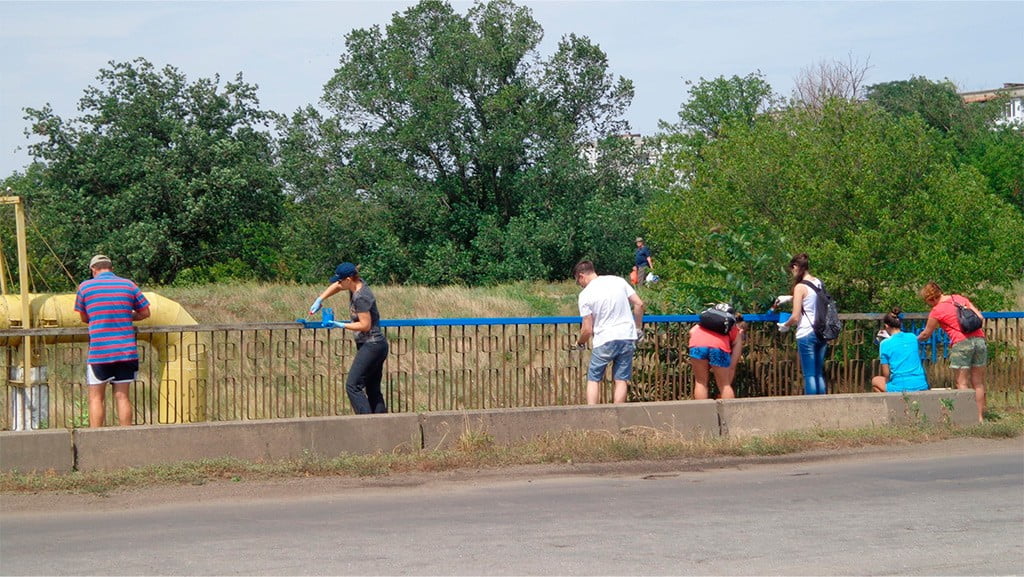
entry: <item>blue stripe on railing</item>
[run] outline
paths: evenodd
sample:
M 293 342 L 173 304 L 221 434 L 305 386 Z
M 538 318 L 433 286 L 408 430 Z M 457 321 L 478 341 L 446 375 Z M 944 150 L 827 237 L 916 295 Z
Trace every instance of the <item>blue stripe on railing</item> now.
M 536 325 L 581 323 L 581 318 L 577 316 L 562 316 L 558 317 L 515 317 L 493 318 L 451 318 L 405 319 L 382 319 L 379 324 L 383 327 L 451 326 L 490 325 Z M 683 315 L 646 315 L 643 321 L 656 323 L 667 322 L 698 322 L 699 316 L 695 314 Z M 750 322 L 763 322 L 776 321 L 780 318 L 778 313 L 744 315 L 744 319 Z M 1024 312 L 984 312 L 983 317 L 988 318 L 1024 318 Z

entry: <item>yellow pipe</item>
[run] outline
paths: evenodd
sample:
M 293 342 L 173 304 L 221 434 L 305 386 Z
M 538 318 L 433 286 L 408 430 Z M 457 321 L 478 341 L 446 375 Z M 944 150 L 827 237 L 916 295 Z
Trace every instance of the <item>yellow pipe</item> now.
M 209 347 L 206 336 L 193 331 L 141 333 L 138 338 L 149 343 L 161 364 L 159 395 L 159 423 L 181 423 L 205 421 L 205 392 L 208 376 L 207 362 Z M 23 326 L 24 310 L 30 310 L 29 314 L 37 320 L 36 326 L 43 328 L 58 327 L 62 328 L 85 327 L 74 307 L 76 294 L 31 294 L 28 306 L 24 306 L 20 296 L 6 295 L 0 298 L 0 329 L 8 329 L 14 326 Z M 150 304 L 151 316 L 135 324 L 148 327 L 173 326 L 189 326 L 198 324 L 180 304 L 154 292 L 143 292 Z M 42 337 L 45 342 L 88 342 L 87 334 Z M 0 346 L 17 347 L 23 345 L 23 336 L 0 337 Z
M 157 351 L 159 360 L 163 363 L 159 393 L 159 423 L 178 423 L 201 422 L 206 420 L 205 405 L 208 376 L 208 364 L 209 346 L 207 334 L 193 331 L 147 333 L 151 347 Z M 150 303 L 151 317 L 137 323 L 142 326 L 186 326 L 198 324 L 180 304 L 156 293 L 144 292 Z

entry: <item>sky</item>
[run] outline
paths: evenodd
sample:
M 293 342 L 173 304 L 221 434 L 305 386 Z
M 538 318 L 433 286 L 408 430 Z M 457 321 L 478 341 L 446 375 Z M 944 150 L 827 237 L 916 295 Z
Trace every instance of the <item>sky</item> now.
M 761 72 L 777 93 L 788 97 L 800 72 L 824 62 L 853 62 L 868 67 L 865 85 L 923 76 L 932 80 L 951 79 L 963 92 L 996 88 L 1007 82 L 1024 82 L 1024 1 L 982 2 L 918 2 L 646 1 L 520 0 L 516 3 L 529 7 L 545 32 L 539 56 L 549 57 L 562 37 L 571 33 L 588 37 L 607 53 L 610 73 L 633 80 L 636 95 L 626 116 L 634 133 L 654 134 L 660 120 L 675 122 L 688 90 L 685 82 Z M 0 178 L 22 170 L 29 164 L 23 109 L 49 105 L 65 120 L 78 117 L 77 102 L 107 64 L 145 58 L 158 69 L 173 65 L 192 82 L 219 74 L 222 84 L 242 72 L 245 82 L 257 85 L 261 108 L 286 113 L 318 102 L 345 49 L 344 38 L 352 30 L 378 25 L 384 28 L 395 14 L 416 3 L 405 1 L 133 1 L 0 1 Z M 450 1 L 457 12 L 465 14 L 471 2 Z

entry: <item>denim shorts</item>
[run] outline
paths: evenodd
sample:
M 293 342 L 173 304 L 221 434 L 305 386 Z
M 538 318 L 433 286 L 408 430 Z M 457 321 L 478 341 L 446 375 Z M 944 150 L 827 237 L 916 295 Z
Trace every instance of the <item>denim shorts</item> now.
M 731 354 L 717 348 L 709 347 L 690 347 L 689 352 L 690 358 L 697 360 L 708 360 L 711 367 L 726 368 L 731 365 Z
M 624 381 L 632 380 L 632 362 L 635 352 L 635 342 L 631 340 L 617 340 L 605 343 L 592 350 L 587 374 L 588 381 L 601 382 L 608 365 L 613 364 L 613 380 Z
M 984 337 L 972 337 L 963 340 L 953 345 L 950 351 L 950 367 L 953 369 L 963 369 L 987 365 L 987 343 Z

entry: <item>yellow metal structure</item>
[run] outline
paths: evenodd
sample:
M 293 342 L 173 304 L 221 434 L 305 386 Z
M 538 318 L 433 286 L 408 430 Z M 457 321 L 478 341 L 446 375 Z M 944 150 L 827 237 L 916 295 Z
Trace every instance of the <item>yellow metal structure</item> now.
M 149 342 L 161 364 L 159 391 L 159 417 L 161 423 L 183 423 L 204 421 L 206 417 L 205 387 L 207 382 L 207 363 L 208 347 L 196 331 L 140 332 L 138 339 Z M 6 295 L 6 270 L 0 265 L 0 284 L 4 293 L 0 298 L 0 329 L 60 328 L 85 327 L 74 307 L 76 294 L 30 294 L 24 206 L 22 199 L 16 196 L 2 196 L 0 204 L 15 205 L 20 295 Z M 0 346 L 20 349 L 21 364 L 7 375 L 8 384 L 17 387 L 46 387 L 46 368 L 40 359 L 37 339 L 43 338 L 47 342 L 88 342 L 88 335 L 84 333 L 26 338 L 17 336 L 0 338 Z M 153 327 L 197 325 L 196 321 L 181 305 L 156 293 L 145 292 L 150 304 L 151 316 L 135 325 Z
M 205 421 L 205 388 L 207 381 L 207 364 L 208 346 L 197 332 L 185 330 L 170 332 L 145 332 L 138 335 L 139 340 L 147 341 L 161 363 L 159 393 L 159 418 L 161 423 L 184 423 Z M 0 330 L 22 326 L 37 328 L 63 328 L 86 327 L 74 309 L 76 294 L 29 294 L 27 308 L 21 297 L 8 295 L 0 298 Z M 152 292 L 143 292 L 150 304 L 151 316 L 145 320 L 136 322 L 137 326 L 157 327 L 170 326 L 189 326 L 198 324 L 179 303 Z M 61 342 L 88 342 L 88 335 L 83 333 L 40 337 L 48 343 Z M 0 346 L 24 349 L 32 339 L 17 337 L 0 338 Z M 30 367 L 30 371 L 20 370 L 16 376 L 45 374 L 40 358 L 33 358 L 31 363 L 21 365 Z M 12 378 L 11 384 L 26 386 L 24 380 Z M 30 323 L 24 323 L 25 310 L 29 311 Z

